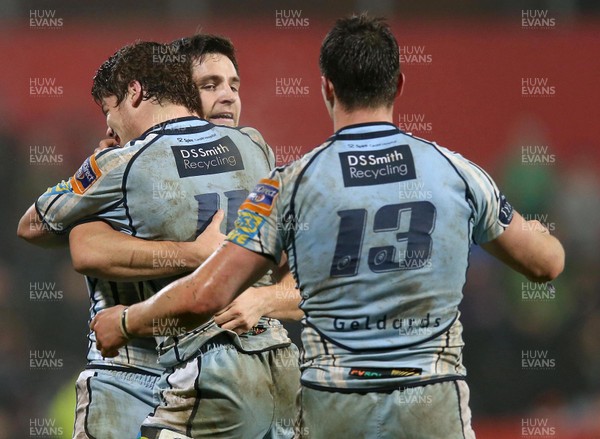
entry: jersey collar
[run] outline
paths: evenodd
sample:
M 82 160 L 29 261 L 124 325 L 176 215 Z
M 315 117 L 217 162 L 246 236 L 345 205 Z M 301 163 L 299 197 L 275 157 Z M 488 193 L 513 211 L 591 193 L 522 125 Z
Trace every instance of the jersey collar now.
M 400 133 L 400 129 L 391 123 L 381 121 L 383 122 L 373 122 L 354 124 L 343 127 L 334 133 L 334 135 L 330 137 L 330 139 L 343 140 L 348 140 L 352 139 L 355 140 L 380 137 Z
M 186 116 L 184 117 L 176 118 L 164 121 L 153 126 L 146 130 L 140 137 L 144 137 L 146 135 L 151 132 L 157 131 L 161 131 L 167 129 L 172 129 L 175 124 L 179 125 L 178 129 L 179 128 L 184 128 L 190 126 L 200 126 L 204 124 L 208 124 L 208 122 L 195 116 Z M 199 125 L 198 122 L 202 122 Z

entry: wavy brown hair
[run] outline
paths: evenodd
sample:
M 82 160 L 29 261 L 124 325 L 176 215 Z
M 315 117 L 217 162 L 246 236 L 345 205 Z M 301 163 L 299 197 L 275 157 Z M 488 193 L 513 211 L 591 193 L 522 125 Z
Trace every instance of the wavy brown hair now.
M 95 101 L 100 104 L 103 98 L 113 96 L 117 97 L 117 105 L 121 103 L 127 95 L 129 84 L 133 81 L 138 81 L 143 88 L 143 100 L 155 100 L 160 104 L 167 102 L 183 106 L 193 112 L 200 113 L 201 107 L 198 92 L 191 78 L 191 60 L 189 56 L 179 53 L 173 45 L 154 42 L 137 42 L 120 49 L 101 65 L 93 79 L 93 84 L 91 92 Z

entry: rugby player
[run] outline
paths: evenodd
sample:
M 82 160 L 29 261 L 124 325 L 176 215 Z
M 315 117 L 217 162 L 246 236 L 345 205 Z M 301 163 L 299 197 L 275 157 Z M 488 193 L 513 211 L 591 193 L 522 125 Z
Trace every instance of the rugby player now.
M 37 204 L 45 221 L 56 229 L 62 224 L 67 229 L 82 221 L 105 221 L 115 228 L 148 239 L 186 240 L 203 230 L 218 207 L 235 210 L 257 175 L 273 164 L 272 154 L 264 143 L 253 142 L 248 136 L 236 130 L 216 128 L 191 116 L 193 111 L 201 112 L 199 102 L 192 108 L 191 99 L 180 94 L 191 90 L 183 80 L 181 66 L 186 66 L 189 81 L 189 63 L 178 62 L 162 65 L 159 73 L 151 54 L 162 48 L 155 43 L 143 43 L 124 49 L 104 64 L 95 79 L 93 94 L 96 100 L 102 103 L 110 129 L 119 143 L 125 144 L 134 139 L 126 148 L 112 148 L 91 157 L 71 180 L 50 190 L 39 199 Z M 191 383 L 192 391 L 222 392 L 230 398 L 203 401 L 203 410 L 193 427 L 179 411 L 184 431 L 201 438 L 203 428 L 214 431 L 213 422 L 233 437 L 241 437 L 236 432 L 246 424 L 266 434 L 280 413 L 286 420 L 293 415 L 293 399 L 298 379 L 288 361 L 284 372 L 277 370 L 277 364 L 264 358 L 278 356 L 291 359 L 297 354 L 279 323 L 265 318 L 254 332 L 240 336 L 225 331 L 212 323 L 186 338 L 174 337 L 174 351 L 180 355 L 169 364 L 172 372 L 185 357 L 182 351 L 204 349 L 202 382 Z M 108 362 L 102 358 L 90 358 L 88 375 L 80 377 L 78 388 L 84 400 L 78 395 L 78 437 L 132 437 L 138 431 L 141 421 L 153 408 L 155 401 L 145 400 L 129 384 L 143 375 L 146 394 L 151 397 L 156 374 L 160 372 L 153 349 L 137 352 L 131 347 L 144 341 L 133 341 L 112 361 Z M 132 303 L 151 294 L 174 278 L 164 278 L 134 284 L 133 294 L 121 294 L 121 283 L 111 282 L 106 294 L 94 291 L 92 313 L 116 303 Z M 235 376 L 236 366 L 253 375 L 249 385 L 257 397 L 244 399 L 249 404 L 262 404 L 270 415 L 248 417 L 235 399 L 239 376 Z M 176 180 L 176 201 L 169 197 L 152 197 L 152 184 Z M 197 158 L 200 151 L 215 152 L 210 160 L 184 161 L 195 153 Z M 231 362 L 233 375 L 229 377 L 216 365 Z M 277 395 L 270 394 L 273 380 L 287 389 Z M 156 272 L 171 265 L 150 266 L 149 276 L 156 277 Z M 232 415 L 223 420 L 219 413 L 225 407 L 230 409 Z M 207 139 L 224 141 L 209 148 Z M 131 84 L 126 84 L 118 75 L 130 76 Z M 165 158 L 165 150 L 181 160 Z M 161 219 L 155 212 L 164 212 L 166 217 Z M 171 87 L 163 85 L 172 80 L 175 85 Z M 24 221 L 31 220 L 32 215 L 24 215 Z M 257 132 L 251 132 L 254 139 L 260 138 Z M 176 66 L 172 79 L 168 73 Z M 211 373 L 217 377 L 212 385 Z
M 201 324 L 274 265 L 285 249 L 303 297 L 300 307 L 304 312 L 301 407 L 297 436 L 307 437 L 445 438 L 474 438 L 462 353 L 463 345 L 459 309 L 471 245 L 477 244 L 534 282 L 546 282 L 558 276 L 564 267 L 564 251 L 559 241 L 538 221 L 526 221 L 512 207 L 487 173 L 455 152 L 402 132 L 393 123 L 393 102 L 402 89 L 404 78 L 400 72 L 398 43 L 384 22 L 363 15 L 339 20 L 323 41 L 320 58 L 323 97 L 333 120 L 335 134 L 301 160 L 274 171 L 257 185 L 239 210 L 237 227 L 228 235 L 227 242 L 194 273 L 170 285 L 149 300 L 129 307 L 122 320 L 124 307 L 116 307 L 98 314 L 92 323 L 101 351 L 109 353 L 125 343 L 119 328 L 121 320 L 129 333 L 141 336 L 151 335 L 153 319 L 178 316 L 180 324 L 191 326 Z M 404 196 L 415 184 L 420 188 L 416 198 Z

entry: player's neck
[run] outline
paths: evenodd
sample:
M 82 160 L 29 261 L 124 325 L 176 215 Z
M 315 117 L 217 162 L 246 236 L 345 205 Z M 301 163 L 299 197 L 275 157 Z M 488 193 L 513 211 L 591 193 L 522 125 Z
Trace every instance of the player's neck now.
M 335 132 L 347 126 L 364 123 L 385 122 L 393 123 L 393 107 L 386 107 L 368 108 L 356 109 L 349 112 L 338 106 L 334 106 L 332 115 L 334 128 Z
M 156 104 L 151 104 L 146 114 L 145 121 L 146 129 L 159 124 L 175 119 L 184 117 L 195 116 L 195 114 L 191 112 L 184 106 L 167 103 L 162 105 Z

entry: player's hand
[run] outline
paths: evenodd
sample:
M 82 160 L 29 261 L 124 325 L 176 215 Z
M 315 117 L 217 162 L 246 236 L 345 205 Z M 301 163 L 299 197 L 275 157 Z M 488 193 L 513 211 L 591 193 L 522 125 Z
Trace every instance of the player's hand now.
M 214 316 L 214 322 L 224 329 L 231 330 L 239 334 L 249 331 L 252 327 L 256 325 L 264 312 L 264 298 L 259 289 L 251 287 L 239 296 L 229 305 Z
M 99 142 L 99 145 L 94 151 L 96 154 L 105 149 L 113 147 L 120 147 L 117 140 L 113 138 L 105 138 Z
M 121 332 L 120 325 L 121 314 L 125 308 L 123 305 L 117 305 L 101 311 L 95 317 L 90 324 L 90 329 L 96 333 L 96 346 L 104 357 L 114 357 L 118 355 L 118 349 L 126 345 L 127 340 Z
M 220 232 L 220 227 L 224 217 L 224 211 L 220 208 L 214 215 L 211 222 L 207 227 L 195 240 L 194 245 L 202 261 L 206 260 L 214 251 L 218 249 L 225 239 L 226 236 Z

